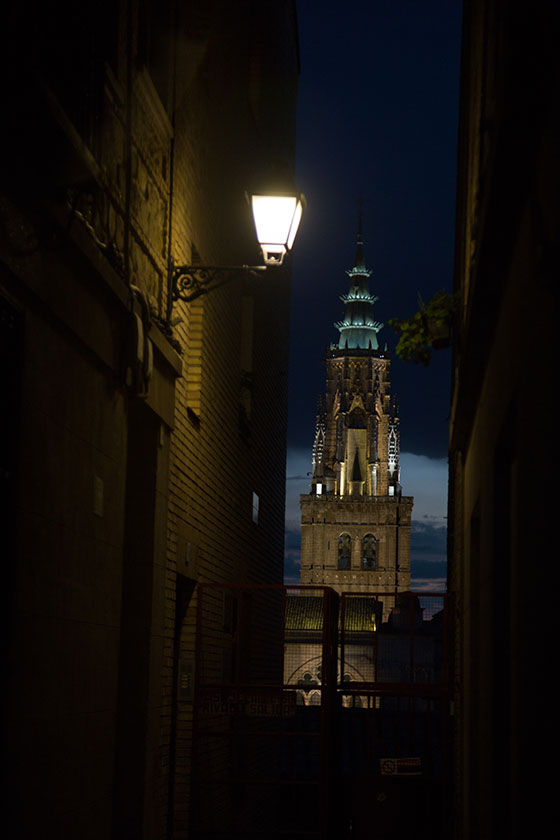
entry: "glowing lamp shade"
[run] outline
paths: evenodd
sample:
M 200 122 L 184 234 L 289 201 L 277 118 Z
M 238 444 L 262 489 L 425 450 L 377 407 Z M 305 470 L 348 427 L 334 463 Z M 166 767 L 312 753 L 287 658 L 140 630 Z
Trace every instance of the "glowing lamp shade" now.
M 251 198 L 253 215 L 257 237 L 262 250 L 265 263 L 270 265 L 282 263 L 285 253 L 291 250 L 303 212 L 303 197 L 298 195 L 286 196 L 278 196 L 259 194 L 253 194 Z

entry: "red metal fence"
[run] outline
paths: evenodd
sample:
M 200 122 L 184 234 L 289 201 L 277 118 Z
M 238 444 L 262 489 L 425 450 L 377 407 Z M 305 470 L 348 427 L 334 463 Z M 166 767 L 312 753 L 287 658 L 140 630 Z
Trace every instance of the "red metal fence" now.
M 449 701 L 445 594 L 338 595 L 327 587 L 238 587 L 207 584 L 199 587 L 196 667 L 193 728 L 192 831 L 193 838 L 288 837 L 298 840 L 371 837 L 372 817 L 375 813 L 376 838 L 431 837 L 444 837 Z M 411 808 L 420 820 L 413 827 Z

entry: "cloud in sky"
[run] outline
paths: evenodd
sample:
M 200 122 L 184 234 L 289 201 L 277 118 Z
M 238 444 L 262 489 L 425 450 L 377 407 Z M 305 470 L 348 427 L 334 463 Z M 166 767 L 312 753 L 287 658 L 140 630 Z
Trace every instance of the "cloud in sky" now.
M 299 449 L 289 448 L 287 457 L 286 488 L 286 531 L 300 530 L 300 517 L 299 496 L 309 492 L 311 477 L 307 473 L 312 472 L 312 464 L 311 449 Z
M 445 590 L 447 518 L 447 459 L 432 459 L 425 456 L 401 452 L 401 474 L 404 494 L 414 496 L 411 536 L 411 585 L 415 590 Z M 290 448 L 288 452 L 287 467 L 285 567 L 285 583 L 296 583 L 299 579 L 300 545 L 300 518 L 299 495 L 309 492 L 310 478 L 308 474 L 312 470 L 311 451 L 306 449 Z
M 413 521 L 428 521 L 432 524 L 446 527 L 447 521 L 447 506 L 448 468 L 447 459 L 436 459 L 404 452 L 400 454 L 401 476 L 401 481 L 403 488 L 403 495 L 414 495 Z
M 445 525 L 433 524 L 429 522 L 418 522 L 413 520 L 411 530 L 411 588 L 416 590 L 433 591 L 440 591 L 446 589 L 446 544 L 447 530 Z

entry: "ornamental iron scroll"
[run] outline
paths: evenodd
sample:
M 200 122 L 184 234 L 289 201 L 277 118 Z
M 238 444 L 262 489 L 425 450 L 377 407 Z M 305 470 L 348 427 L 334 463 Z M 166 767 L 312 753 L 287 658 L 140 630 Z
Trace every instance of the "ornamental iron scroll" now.
M 255 277 L 267 268 L 266 266 L 250 266 L 246 265 L 237 267 L 217 266 L 178 265 L 172 267 L 171 279 L 173 299 L 190 302 L 211 291 L 234 280 L 241 275 L 248 277 Z

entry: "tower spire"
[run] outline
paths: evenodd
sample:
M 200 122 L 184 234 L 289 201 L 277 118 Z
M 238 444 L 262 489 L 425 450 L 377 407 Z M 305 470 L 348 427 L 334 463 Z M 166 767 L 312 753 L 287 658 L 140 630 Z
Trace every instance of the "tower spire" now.
M 327 585 L 340 593 L 387 593 L 389 598 L 410 588 L 410 536 L 413 499 L 402 494 L 399 463 L 399 423 L 396 399 L 391 395 L 389 354 L 378 349 L 376 334 L 382 325 L 372 319 L 375 299 L 368 289 L 369 275 L 363 252 L 363 215 L 361 205 L 359 209 L 354 265 L 348 272 L 350 290 L 342 299 L 345 305 L 344 320 L 339 323 L 340 343 L 329 348 L 326 360 L 326 385 L 324 401 L 318 406 L 313 453 L 313 473 L 309 493 L 301 496 L 302 526 L 301 559 L 301 584 Z M 380 620 L 388 617 L 388 610 L 394 601 L 388 600 Z
M 384 325 L 380 322 L 375 321 L 373 314 L 373 306 L 378 298 L 370 293 L 368 279 L 372 272 L 366 268 L 363 250 L 363 235 L 362 231 L 363 213 L 361 203 L 358 218 L 358 229 L 355 258 L 353 268 L 347 272 L 350 279 L 350 289 L 347 295 L 341 296 L 341 300 L 345 303 L 344 319 L 334 324 L 340 333 L 338 349 L 378 349 L 377 333 Z

